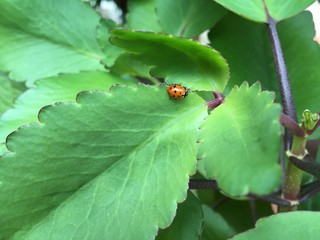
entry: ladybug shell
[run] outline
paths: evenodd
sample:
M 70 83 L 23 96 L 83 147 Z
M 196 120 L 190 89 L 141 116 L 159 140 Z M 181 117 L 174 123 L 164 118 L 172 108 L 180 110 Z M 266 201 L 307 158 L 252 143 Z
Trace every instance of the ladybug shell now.
M 188 90 L 184 87 L 180 85 L 176 84 L 171 84 L 173 85 L 170 85 L 167 89 L 169 95 L 173 98 L 177 100 L 177 99 L 181 99 L 187 96 L 188 94 Z

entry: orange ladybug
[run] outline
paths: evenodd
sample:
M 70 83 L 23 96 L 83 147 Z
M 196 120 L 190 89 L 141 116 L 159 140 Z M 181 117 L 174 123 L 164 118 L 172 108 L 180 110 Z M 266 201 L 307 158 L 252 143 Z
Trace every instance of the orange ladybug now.
M 171 97 L 175 99 L 175 100 L 185 98 L 188 94 L 188 90 L 187 88 L 182 86 L 178 84 L 171 84 L 173 85 L 169 85 L 167 89 L 168 93 L 170 96 Z

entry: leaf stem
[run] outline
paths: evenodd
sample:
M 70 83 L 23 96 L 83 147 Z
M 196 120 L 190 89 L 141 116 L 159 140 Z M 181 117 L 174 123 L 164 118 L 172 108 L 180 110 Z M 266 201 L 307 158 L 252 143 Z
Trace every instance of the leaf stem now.
M 288 116 L 282 113 L 281 113 L 280 117 L 280 121 L 281 125 L 282 125 L 289 130 L 295 135 L 300 137 L 304 137 L 305 136 L 305 132 L 303 130 L 299 125 L 298 123 Z

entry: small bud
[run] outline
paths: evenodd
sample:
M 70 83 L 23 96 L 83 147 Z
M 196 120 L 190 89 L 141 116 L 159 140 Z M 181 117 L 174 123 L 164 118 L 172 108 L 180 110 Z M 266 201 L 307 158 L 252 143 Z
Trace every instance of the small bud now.
M 313 113 L 307 109 L 303 112 L 302 117 L 302 128 L 308 131 L 308 130 L 312 130 L 316 125 L 319 120 L 319 115 L 317 113 Z

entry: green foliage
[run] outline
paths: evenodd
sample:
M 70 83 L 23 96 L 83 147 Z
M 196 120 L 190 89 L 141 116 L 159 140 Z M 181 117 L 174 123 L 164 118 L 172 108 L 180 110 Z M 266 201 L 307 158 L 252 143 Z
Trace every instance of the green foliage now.
M 210 28 L 223 17 L 226 12 L 226 10 L 219 6 L 211 0 L 178 0 L 174 1 L 168 0 L 156 0 L 157 4 L 157 10 L 159 22 L 161 26 L 163 31 L 177 36 L 181 36 L 190 38 L 195 37 L 202 33 L 204 31 Z
M 168 83 L 176 83 L 183 84 L 195 90 L 222 91 L 226 84 L 229 76 L 228 67 L 226 62 L 219 53 L 212 49 L 191 40 L 162 34 L 139 32 L 128 30 L 111 30 L 112 36 L 110 40 L 113 44 L 124 49 L 133 54 L 136 59 L 145 63 L 148 65 L 153 66 L 151 70 L 151 75 L 158 77 L 166 77 Z
M 235 229 L 231 226 L 229 224 L 220 214 L 215 212 L 210 208 L 209 207 L 204 205 L 202 208 L 203 209 L 204 217 L 204 231 L 202 237 L 203 240 L 209 240 L 213 239 L 218 240 L 223 240 L 228 238 L 232 236 L 236 233 Z
M 1 0 L 0 7 L 0 240 L 87 239 L 97 240 L 112 239 L 126 240 L 179 239 L 293 239 L 317 239 L 319 233 L 317 221 L 319 208 L 318 195 L 298 207 L 307 211 L 274 215 L 269 204 L 263 201 L 282 186 L 279 160 L 282 130 L 279 123 L 281 99 L 267 27 L 267 10 L 277 24 L 298 116 L 307 108 L 314 113 L 319 112 L 319 46 L 311 41 L 314 32 L 310 14 L 302 12 L 313 0 L 264 1 L 194 0 L 129 0 L 123 25 L 102 18 L 89 1 L 69 0 Z M 167 84 L 180 84 L 188 88 L 188 96 L 181 100 L 174 100 L 167 94 Z M 218 184 L 217 188 L 187 191 L 192 177 L 205 181 L 214 178 Z M 199 34 L 209 29 L 210 46 L 201 44 Z M 311 154 L 319 160 L 316 151 L 319 147 L 319 131 L 311 137 L 315 143 Z M 259 219 L 255 229 L 254 221 Z
M 85 90 L 107 90 L 114 84 L 124 84 L 129 82 L 116 76 L 102 72 L 96 71 L 98 72 L 82 72 L 78 74 L 68 74 L 40 80 L 36 82 L 34 87 L 25 92 L 17 99 L 15 107 L 9 110 L 2 115 L 0 119 L 0 142 L 4 142 L 7 135 L 22 125 L 38 121 L 38 111 L 44 106 L 52 104 L 56 102 L 73 101 L 78 93 Z
M 156 4 L 155 0 L 129 0 L 128 3 L 128 9 L 129 11 L 127 15 L 127 20 L 128 22 L 127 27 L 131 29 L 143 30 L 148 31 L 161 32 L 161 27 L 159 24 L 158 19 L 156 13 Z
M 280 142 L 280 125 L 278 121 L 281 106 L 272 104 L 274 95 L 268 92 L 261 92 L 258 83 L 250 87 L 245 83 L 238 87 L 234 88 L 226 98 L 224 104 L 212 112 L 204 124 L 201 128 L 202 130 L 199 141 L 202 143 L 199 152 L 199 157 L 204 159 L 204 172 L 207 177 L 217 179 L 219 185 L 223 191 L 232 196 L 240 196 L 252 193 L 263 195 L 268 194 L 274 191 L 278 188 L 281 177 L 281 172 L 278 163 L 278 158 Z M 260 132 L 264 132 L 263 136 Z
M 189 38 L 196 37 L 204 31 L 210 28 L 226 14 L 226 10 L 211 0 L 181 0 L 177 1 L 165 0 L 128 0 L 128 6 L 129 12 L 127 16 L 127 20 L 128 22 L 127 27 L 131 29 L 168 33 L 177 36 L 187 37 Z
M 316 0 L 288 0 L 284 1 L 270 0 L 249 0 L 245 1 L 237 0 L 214 0 L 234 12 L 246 18 L 259 22 L 268 22 L 268 15 L 277 21 L 280 21 L 286 18 L 291 17 L 302 11 L 312 4 Z
M 243 81 L 247 81 L 252 84 L 257 81 L 260 81 L 262 88 L 279 92 L 269 39 L 265 26 L 253 23 L 243 19 L 230 13 L 225 19 L 220 22 L 211 30 L 210 37 L 212 41 L 212 46 L 218 50 L 227 59 L 230 66 L 230 80 L 228 84 L 226 94 L 236 84 L 240 85 Z M 320 99 L 320 84 L 319 86 L 320 72 L 316 63 L 320 56 L 320 49 L 317 43 L 311 41 L 315 33 L 310 13 L 303 13 L 295 17 L 279 24 L 278 28 L 285 59 L 291 84 L 296 107 L 299 119 L 301 119 L 302 113 L 307 108 L 313 111 L 318 111 Z M 280 95 L 276 98 L 280 101 Z M 232 47 L 237 44 L 237 48 Z M 237 56 L 241 54 L 241 59 Z M 306 67 L 298 67 L 304 65 Z
M 0 35 L 2 36 L 0 40 L 0 50 L 1 54 L 0 63 L 0 70 L 10 72 L 10 78 L 21 81 L 29 80 L 30 84 L 35 80 L 40 78 L 54 76 L 61 72 L 70 73 L 78 72 L 81 70 L 102 70 L 103 68 L 99 61 L 103 59 L 103 55 L 96 39 L 96 28 L 99 18 L 94 12 L 85 5 L 79 1 L 71 0 L 67 1 L 61 0 L 51 0 L 45 1 L 39 0 L 31 1 L 9 0 L 4 0 L 0 2 Z
M 0 72 L 0 114 L 1 114 L 11 107 L 12 107 L 15 100 L 25 89 L 25 87 L 23 83 L 21 83 L 10 80 L 6 74 Z
M 133 235 L 138 239 L 152 239 L 156 234 L 158 226 L 163 228 L 169 225 L 174 215 L 177 202 L 181 202 L 185 199 L 189 175 L 195 172 L 196 161 L 198 126 L 206 114 L 206 109 L 201 99 L 192 93 L 186 101 L 176 103 L 167 97 L 165 88 L 139 86 L 135 87 L 113 87 L 110 92 L 97 91 L 79 93 L 76 103 L 62 103 L 46 107 L 41 110 L 39 116 L 40 123 L 25 126 L 9 136 L 7 144 L 11 152 L 2 158 L 0 164 L 1 187 L 0 200 L 4 209 L 0 213 L 1 238 L 9 237 L 17 231 L 16 235 L 24 239 L 53 239 L 64 235 L 64 239 L 77 238 L 85 236 L 95 240 L 99 236 L 105 239 L 129 239 Z M 65 233 L 65 225 L 73 226 Z M 135 101 L 130 97 L 135 95 Z M 56 229 L 52 233 L 51 228 Z
M 261 220 L 257 222 L 255 229 L 246 232 L 238 235 L 232 238 L 232 240 L 262 239 L 266 240 L 281 239 L 289 239 L 298 240 L 303 238 L 307 239 L 314 240 L 318 239 L 319 235 L 319 229 L 320 225 L 318 221 L 320 213 L 314 212 L 305 212 L 301 211 L 299 212 L 285 213 L 274 215 L 270 217 Z
M 188 240 L 197 239 L 201 236 L 202 224 L 203 214 L 198 200 L 193 194 L 189 192 L 186 201 L 178 206 L 177 212 L 174 220 L 170 227 L 163 230 L 160 230 L 158 235 L 156 238 L 157 240 L 176 239 L 181 239 Z

